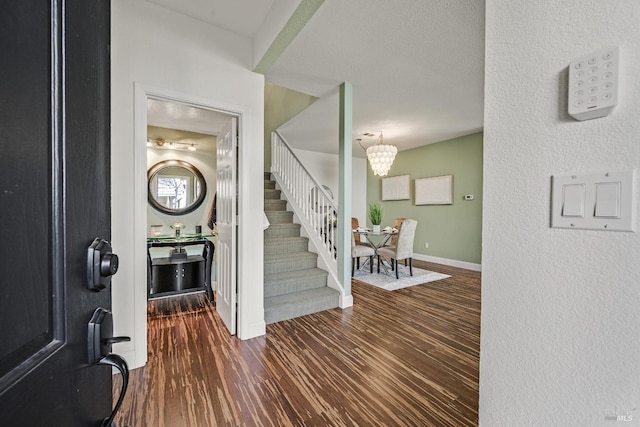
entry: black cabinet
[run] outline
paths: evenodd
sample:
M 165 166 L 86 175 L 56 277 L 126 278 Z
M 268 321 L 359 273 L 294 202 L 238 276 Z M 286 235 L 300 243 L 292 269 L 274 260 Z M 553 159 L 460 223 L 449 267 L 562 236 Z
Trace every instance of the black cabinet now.
M 171 247 L 171 257 L 153 258 L 147 252 L 147 276 L 148 298 L 171 295 L 172 294 L 191 291 L 201 288 L 205 289 L 210 299 L 213 300 L 213 291 L 211 287 L 211 270 L 215 246 L 210 240 L 201 235 L 194 236 L 186 236 L 182 238 L 148 238 L 147 244 L 148 248 L 157 247 Z M 186 256 L 183 246 L 203 245 L 202 255 L 194 255 Z
M 170 258 L 159 258 L 153 259 L 151 263 L 152 283 L 152 292 L 155 294 L 160 293 L 173 292 L 205 287 L 205 258 L 201 256 L 189 256 L 182 260 L 173 260 Z

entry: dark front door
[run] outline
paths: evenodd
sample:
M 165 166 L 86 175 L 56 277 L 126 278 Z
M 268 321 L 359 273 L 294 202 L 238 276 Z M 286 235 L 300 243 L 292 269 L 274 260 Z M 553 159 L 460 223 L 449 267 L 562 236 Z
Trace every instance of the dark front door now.
M 110 310 L 110 286 L 99 292 L 88 290 L 87 264 L 88 248 L 96 236 L 110 240 L 110 66 L 109 61 L 110 5 L 108 0 L 2 0 L 0 4 L 0 421 L 1 426 L 97 426 L 110 413 L 112 405 L 111 367 L 91 365 L 88 360 L 87 324 L 97 306 Z

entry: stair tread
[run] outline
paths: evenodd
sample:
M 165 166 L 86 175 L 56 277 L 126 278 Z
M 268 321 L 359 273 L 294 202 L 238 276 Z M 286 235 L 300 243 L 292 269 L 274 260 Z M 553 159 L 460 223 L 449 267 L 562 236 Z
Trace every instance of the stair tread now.
M 296 227 L 300 227 L 300 224 L 296 223 L 273 223 L 275 224 L 270 224 L 269 228 L 273 227 L 280 228 L 285 228 L 294 226 Z
M 313 269 L 296 270 L 277 273 L 270 273 L 264 275 L 264 284 L 266 285 L 272 283 L 288 280 L 293 280 L 301 278 L 309 279 L 313 277 L 322 276 L 327 276 L 328 272 L 319 268 L 311 268 Z
M 294 216 L 292 211 L 280 210 L 265 210 L 265 215 L 275 217 L 279 216 L 286 217 L 290 217 Z
M 298 260 L 303 260 L 309 258 L 317 258 L 318 255 L 315 253 L 306 251 L 308 252 L 289 253 L 277 254 L 273 254 L 265 255 L 264 258 L 265 263 L 270 261 L 274 262 L 278 262 L 284 260 L 289 260 L 293 261 Z
M 282 244 L 301 241 L 306 241 L 310 240 L 306 237 L 298 236 L 294 237 L 278 237 L 264 238 L 264 241 L 265 245 L 268 244 Z
M 324 287 L 318 288 L 270 297 L 264 298 L 264 305 L 265 311 L 270 310 L 275 310 L 282 306 L 293 304 L 310 300 L 316 300 L 325 297 L 333 297 L 339 295 L 339 291 L 326 286 Z

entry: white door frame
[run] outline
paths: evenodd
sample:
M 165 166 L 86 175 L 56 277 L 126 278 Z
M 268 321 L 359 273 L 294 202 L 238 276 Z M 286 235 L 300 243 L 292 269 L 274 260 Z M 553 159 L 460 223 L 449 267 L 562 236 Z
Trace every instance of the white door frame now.
M 134 329 L 135 335 L 133 340 L 136 359 L 135 366 L 143 366 L 147 359 L 147 282 L 146 278 L 147 248 L 146 242 L 147 230 L 147 150 L 146 144 L 147 134 L 147 99 L 151 98 L 188 105 L 199 108 L 217 111 L 222 113 L 237 117 L 239 133 L 238 144 L 242 145 L 242 137 L 245 124 L 243 117 L 247 113 L 243 108 L 209 99 L 158 87 L 135 82 L 134 87 L 134 185 L 134 259 L 132 260 L 134 268 Z M 240 286 L 238 286 L 238 311 L 241 310 Z M 240 168 L 242 160 L 242 152 L 238 152 L 238 164 Z M 238 198 L 242 197 L 240 183 L 237 183 L 238 191 Z M 242 319 L 238 316 L 238 329 L 240 331 Z

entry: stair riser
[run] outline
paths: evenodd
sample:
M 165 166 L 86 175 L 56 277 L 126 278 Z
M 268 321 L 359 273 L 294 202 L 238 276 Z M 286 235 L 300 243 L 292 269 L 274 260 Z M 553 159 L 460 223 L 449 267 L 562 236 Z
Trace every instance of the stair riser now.
M 304 252 L 308 251 L 308 241 L 304 240 L 294 242 L 280 243 L 271 243 L 265 238 L 264 253 L 265 256 L 272 255 L 288 253 L 297 253 Z
M 285 224 L 285 226 L 276 226 L 272 225 L 264 231 L 264 239 L 287 237 L 300 237 L 300 224 Z
M 264 189 L 275 189 L 275 181 L 269 181 L 265 180 L 264 183 Z
M 292 260 L 288 259 L 270 260 L 265 260 L 264 265 L 264 274 L 269 274 L 285 272 L 290 271 L 302 270 L 311 268 L 315 268 L 317 265 L 317 256 L 300 259 Z
M 265 283 L 264 292 L 264 297 L 266 298 L 290 293 L 303 291 L 318 288 L 325 287 L 327 283 L 327 279 L 326 276 L 318 276 L 302 281 L 294 281 L 296 280 L 274 283 Z
M 287 204 L 286 200 L 272 199 L 265 199 L 264 202 L 264 208 L 265 212 L 272 211 L 286 211 Z
M 284 224 L 293 222 L 293 212 L 289 211 L 268 211 L 265 212 L 268 219 L 271 224 Z
M 290 319 L 297 317 L 335 308 L 339 305 L 339 296 L 326 296 L 326 297 L 316 298 L 312 300 L 305 301 L 295 304 L 288 305 L 287 307 L 280 307 L 276 310 L 265 309 L 265 322 L 269 324 Z
M 266 189 L 264 191 L 264 198 L 267 199 L 280 199 L 281 192 L 280 190 Z

